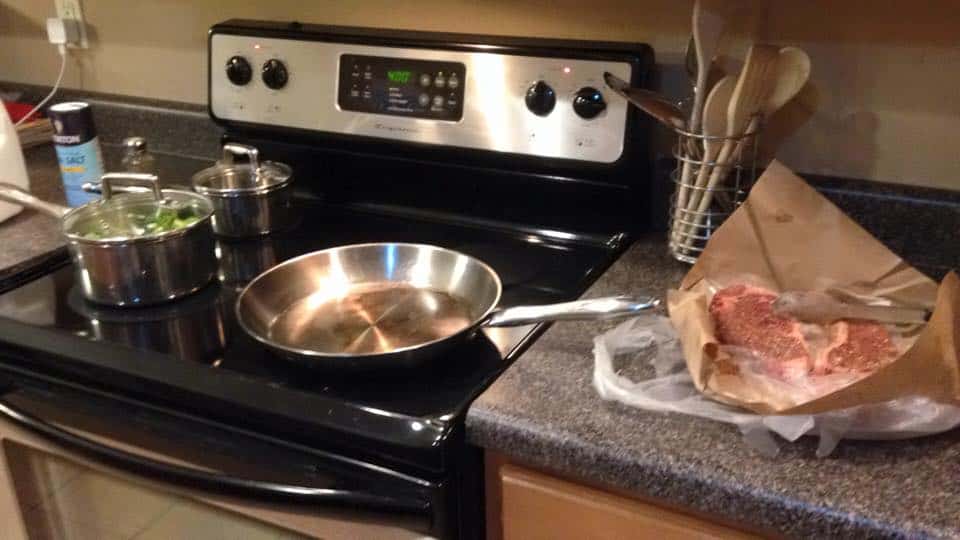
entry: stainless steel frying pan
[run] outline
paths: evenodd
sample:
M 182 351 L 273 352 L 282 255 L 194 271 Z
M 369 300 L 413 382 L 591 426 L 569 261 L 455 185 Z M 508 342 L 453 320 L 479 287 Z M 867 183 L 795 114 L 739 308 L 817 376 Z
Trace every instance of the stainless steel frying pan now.
M 237 298 L 236 313 L 241 327 L 254 338 L 278 352 L 311 367 L 342 368 L 374 368 L 416 365 L 469 337 L 481 326 L 514 326 L 554 320 L 593 320 L 627 316 L 658 305 L 658 299 L 614 297 L 539 306 L 527 306 L 496 309 L 502 290 L 501 280 L 493 269 L 477 259 L 458 252 L 429 245 L 393 243 L 373 243 L 339 247 L 306 254 L 273 267 L 251 281 Z

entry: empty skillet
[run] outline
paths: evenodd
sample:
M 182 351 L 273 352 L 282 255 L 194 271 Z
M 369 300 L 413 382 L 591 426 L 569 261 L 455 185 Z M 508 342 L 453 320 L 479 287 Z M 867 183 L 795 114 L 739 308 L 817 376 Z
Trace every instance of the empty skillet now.
M 338 247 L 306 254 L 269 269 L 249 283 L 239 295 L 236 306 L 237 319 L 243 329 L 260 342 L 295 361 L 311 367 L 361 369 L 418 365 L 470 336 L 482 326 L 514 326 L 555 320 L 594 320 L 629 316 L 659 304 L 653 297 L 640 298 L 610 297 L 539 306 L 523 306 L 497 309 L 502 289 L 500 278 L 492 268 L 477 259 L 455 251 L 428 245 L 396 243 L 373 243 Z

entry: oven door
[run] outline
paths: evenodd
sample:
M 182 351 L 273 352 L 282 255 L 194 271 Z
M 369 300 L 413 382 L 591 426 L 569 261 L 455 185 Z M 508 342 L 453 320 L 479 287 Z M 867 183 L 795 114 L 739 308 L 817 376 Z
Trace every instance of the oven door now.
M 253 434 L 102 395 L 4 372 L 0 381 L 0 538 L 245 538 L 421 538 L 444 534 L 435 530 L 435 504 L 441 497 L 437 484 L 334 455 L 271 440 Z

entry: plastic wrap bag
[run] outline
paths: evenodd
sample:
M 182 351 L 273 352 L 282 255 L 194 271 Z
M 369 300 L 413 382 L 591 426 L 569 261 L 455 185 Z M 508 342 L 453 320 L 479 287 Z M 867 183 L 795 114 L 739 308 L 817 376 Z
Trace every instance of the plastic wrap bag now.
M 805 434 L 819 437 L 817 456 L 828 456 L 842 439 L 894 440 L 941 433 L 960 425 L 960 407 L 938 403 L 923 397 L 905 397 L 885 402 L 814 414 L 782 415 L 761 415 L 708 399 L 697 390 L 687 370 L 678 336 L 668 318 L 656 315 L 645 315 L 625 322 L 594 339 L 594 386 L 602 398 L 651 411 L 682 413 L 736 425 L 749 446 L 768 456 L 777 455 L 778 445 L 772 433 L 792 442 Z M 626 372 L 642 374 L 645 378 L 631 378 Z

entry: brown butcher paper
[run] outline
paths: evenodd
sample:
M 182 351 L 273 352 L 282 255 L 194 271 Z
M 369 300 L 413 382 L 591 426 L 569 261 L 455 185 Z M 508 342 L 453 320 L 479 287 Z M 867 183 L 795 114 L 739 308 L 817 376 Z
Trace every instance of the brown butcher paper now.
M 775 160 L 753 187 L 746 201 L 714 234 L 678 289 L 668 292 L 669 317 L 679 332 L 689 372 L 699 390 L 712 399 L 740 406 L 762 414 L 812 414 L 910 396 L 924 396 L 943 403 L 960 404 L 960 321 L 960 278 L 951 271 L 939 285 L 903 261 L 808 184 Z M 933 308 L 933 315 L 925 326 L 913 332 L 895 360 L 851 384 L 805 401 L 779 387 L 759 384 L 734 368 L 718 342 L 708 307 L 712 289 L 744 282 L 744 276 L 775 291 L 840 289 L 855 294 L 888 299 L 900 306 Z

